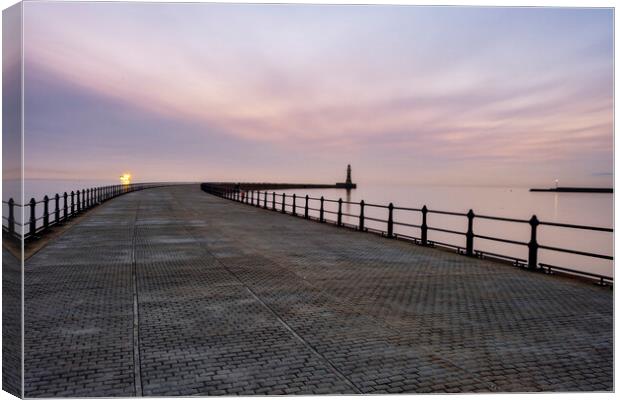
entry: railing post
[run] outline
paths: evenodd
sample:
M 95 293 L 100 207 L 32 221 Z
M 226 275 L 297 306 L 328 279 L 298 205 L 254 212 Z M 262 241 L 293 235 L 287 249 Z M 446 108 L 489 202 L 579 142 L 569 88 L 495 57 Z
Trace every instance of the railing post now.
M 30 214 L 29 229 L 30 235 L 32 238 L 35 234 L 36 230 L 36 216 L 35 212 L 36 202 L 34 198 L 31 198 L 30 203 Z
M 294 216 L 297 216 L 296 209 L 296 194 L 293 194 L 293 195 L 292 212 Z
M 71 215 L 73 216 L 75 213 L 75 204 L 74 199 L 75 194 L 72 190 L 70 195 L 71 197 Z
M 422 209 L 422 214 L 421 235 L 421 239 L 422 245 L 426 246 L 428 243 L 428 233 L 427 218 L 427 214 L 428 210 L 425 204 Z
M 286 204 L 286 195 L 284 192 L 282 195 L 282 207 L 281 211 L 282 213 L 286 213 L 286 208 L 285 210 Z
M 466 255 L 469 256 L 473 256 L 474 252 L 474 240 L 473 223 L 475 215 L 472 209 L 470 209 L 467 214 L 468 222 L 468 227 L 466 235 Z
M 81 209 L 81 205 L 80 190 L 77 190 L 76 193 L 76 197 L 77 213 L 80 213 Z
M 272 210 L 275 211 L 276 211 L 276 196 L 275 192 L 272 192 Z
M 15 232 L 15 228 L 14 207 L 14 202 L 13 198 L 10 198 L 8 202 L 8 231 L 11 235 Z
M 359 204 L 360 208 L 359 219 L 359 228 L 357 228 L 361 231 L 364 231 L 365 227 L 364 226 L 365 221 L 364 210 L 365 204 L 364 200 L 361 200 Z
M 342 198 L 339 198 L 338 203 L 338 209 L 337 220 L 337 224 L 338 226 L 342 226 Z
M 268 197 L 267 189 L 264 193 L 264 195 L 263 208 L 266 209 L 268 208 L 267 201 L 267 195 Z
M 319 221 L 322 222 L 320 223 L 325 222 L 324 217 L 324 198 L 325 197 L 321 196 L 320 201 L 320 210 Z
M 68 214 L 68 196 L 67 192 L 64 192 L 63 196 L 64 202 L 64 208 L 63 206 L 64 214 L 64 220 L 67 220 Z
M 55 198 L 55 224 L 59 224 L 60 218 L 59 195 L 60 194 L 56 193 Z
M 537 226 L 539 225 L 539 221 L 535 215 L 533 215 L 529 222 L 531 229 L 531 236 L 530 241 L 528 244 L 529 251 L 528 264 L 528 268 L 532 270 L 536 270 L 538 266 L 537 258 L 538 254 L 537 231 Z
M 393 209 L 394 207 L 392 202 L 388 206 L 388 212 L 387 231 L 387 237 L 391 239 L 394 235 L 393 234 Z
M 253 205 L 254 203 L 254 190 L 250 190 L 250 204 Z
M 91 192 L 89 188 L 87 188 L 86 191 L 86 207 L 84 208 L 88 209 L 92 204 L 91 203 Z
M 82 210 L 86 210 L 87 206 L 87 193 L 83 188 L 82 190 Z
M 309 196 L 307 194 L 305 197 L 304 218 L 307 219 L 309 218 L 308 210 L 309 212 L 308 204 L 309 200 Z
M 49 229 L 49 198 L 46 194 L 44 197 L 43 203 L 44 207 L 43 218 L 43 224 L 45 229 Z

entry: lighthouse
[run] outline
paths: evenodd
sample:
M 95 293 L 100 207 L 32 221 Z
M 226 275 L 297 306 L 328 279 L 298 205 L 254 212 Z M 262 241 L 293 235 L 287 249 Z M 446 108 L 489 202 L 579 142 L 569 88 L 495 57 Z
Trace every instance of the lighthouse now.
M 356 188 L 356 184 L 352 182 L 351 173 L 351 164 L 347 165 L 347 170 L 346 181 L 344 182 L 337 183 L 336 186 L 337 188 L 354 189 Z
M 346 184 L 348 185 L 352 185 L 351 172 L 351 167 L 350 163 L 347 167 L 347 173 Z

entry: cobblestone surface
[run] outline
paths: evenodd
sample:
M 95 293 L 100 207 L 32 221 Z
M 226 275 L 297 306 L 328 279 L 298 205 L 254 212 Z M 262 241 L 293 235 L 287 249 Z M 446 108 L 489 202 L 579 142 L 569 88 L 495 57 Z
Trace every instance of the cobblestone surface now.
M 250 394 L 562 391 L 612 391 L 612 291 L 574 280 L 537 274 L 491 262 L 336 228 L 220 199 L 201 192 L 197 186 L 152 189 L 129 194 L 106 204 L 27 261 L 25 279 L 25 388 L 27 396 L 204 395 Z
M 22 295 L 21 259 L 17 258 L 9 251 L 3 247 L 2 252 L 2 390 L 6 391 L 18 397 L 22 397 Z M 12 239 L 6 238 L 2 239 L 7 241 Z

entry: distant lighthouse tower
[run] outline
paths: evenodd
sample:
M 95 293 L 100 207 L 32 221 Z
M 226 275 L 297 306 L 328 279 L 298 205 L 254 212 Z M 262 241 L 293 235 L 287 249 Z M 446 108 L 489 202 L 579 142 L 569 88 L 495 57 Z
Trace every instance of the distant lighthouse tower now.
M 344 188 L 348 190 L 350 189 L 354 189 L 356 188 L 356 184 L 352 182 L 351 173 L 351 164 L 347 165 L 347 174 L 346 181 L 344 182 L 336 183 L 336 187 L 339 188 Z

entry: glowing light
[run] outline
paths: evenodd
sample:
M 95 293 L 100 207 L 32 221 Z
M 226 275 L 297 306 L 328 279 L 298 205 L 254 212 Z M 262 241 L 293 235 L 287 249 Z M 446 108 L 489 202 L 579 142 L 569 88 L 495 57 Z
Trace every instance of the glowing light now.
M 129 185 L 131 182 L 131 174 L 127 173 L 122 174 L 120 177 L 121 184 L 125 185 Z

